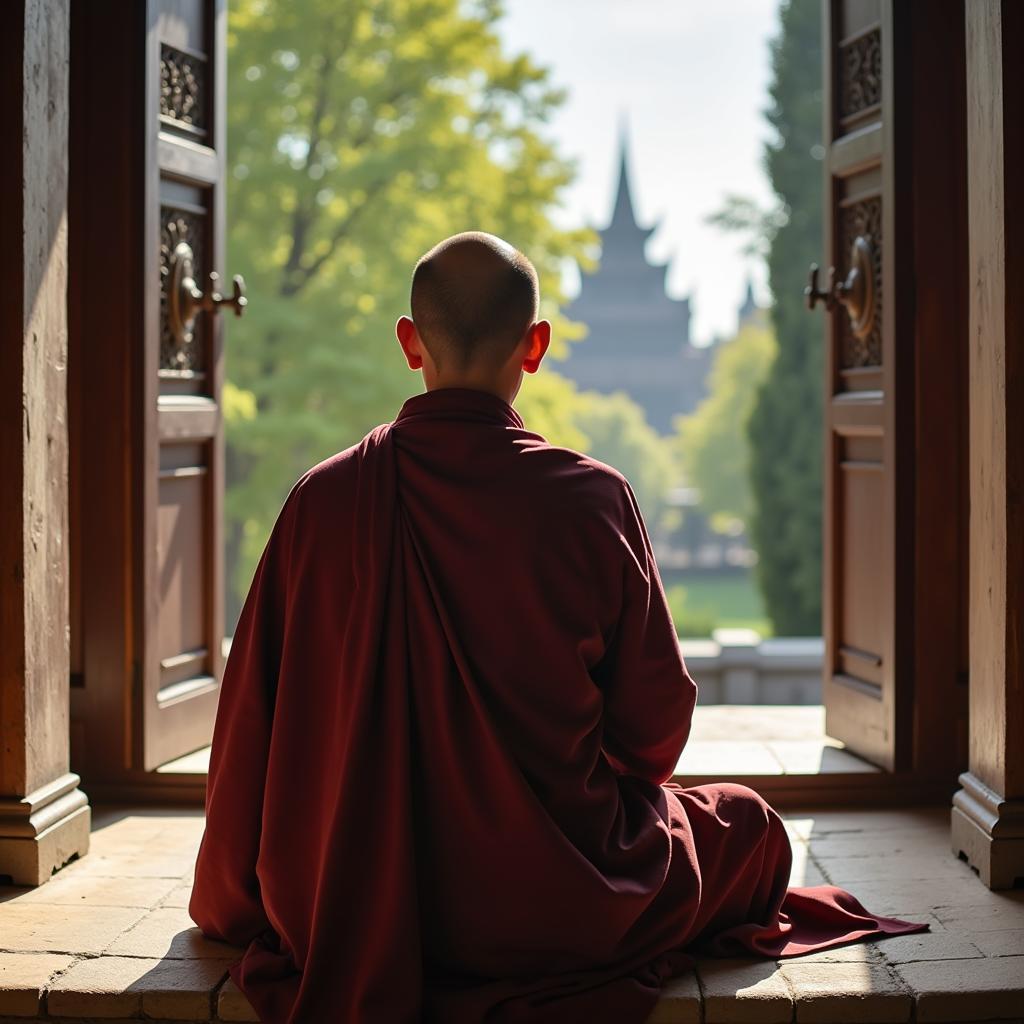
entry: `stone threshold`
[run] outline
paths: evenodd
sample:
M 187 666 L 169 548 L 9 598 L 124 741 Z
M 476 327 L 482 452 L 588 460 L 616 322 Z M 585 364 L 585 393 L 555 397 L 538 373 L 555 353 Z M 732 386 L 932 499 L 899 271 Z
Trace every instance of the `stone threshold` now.
M 786 818 L 794 849 L 793 885 L 833 882 L 851 889 L 873 912 L 928 921 L 932 932 L 855 945 L 789 960 L 700 960 L 695 972 L 669 982 L 648 1024 L 900 1024 L 922 1022 L 1024 1021 L 1024 892 L 991 893 L 949 851 L 947 811 L 823 812 Z M 0 888 L 0 1023 L 32 1019 L 87 1024 L 100 1020 L 194 1022 L 254 1021 L 256 1016 L 226 974 L 239 950 L 204 938 L 187 916 L 192 866 L 202 827 L 200 811 L 122 808 L 96 811 L 91 853 L 37 889 Z

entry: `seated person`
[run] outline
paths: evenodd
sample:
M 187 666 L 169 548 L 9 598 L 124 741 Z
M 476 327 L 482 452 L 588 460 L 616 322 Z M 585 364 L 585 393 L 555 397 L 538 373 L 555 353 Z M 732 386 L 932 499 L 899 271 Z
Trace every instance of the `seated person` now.
M 398 319 L 396 335 L 411 369 L 421 371 L 426 391 L 407 399 L 395 419 L 305 473 L 286 500 L 252 581 L 226 666 L 211 753 L 205 826 L 189 913 L 207 935 L 247 947 L 230 973 L 264 1022 L 379 1024 L 511 1022 L 644 1022 L 666 978 L 692 968 L 692 953 L 784 957 L 925 926 L 873 916 L 845 891 L 831 886 L 788 889 L 792 851 L 781 819 L 755 792 L 733 783 L 685 789 L 669 782 L 688 735 L 697 689 L 684 664 L 644 523 L 629 483 L 617 470 L 530 432 L 512 405 L 524 376 L 542 365 L 552 327 L 538 316 L 538 277 L 527 257 L 494 235 L 468 231 L 440 242 L 415 265 L 409 316 Z

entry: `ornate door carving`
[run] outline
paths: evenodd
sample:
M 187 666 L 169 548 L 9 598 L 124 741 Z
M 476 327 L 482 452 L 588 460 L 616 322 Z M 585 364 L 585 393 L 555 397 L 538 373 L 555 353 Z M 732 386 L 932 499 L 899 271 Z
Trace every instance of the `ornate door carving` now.
M 223 73 L 225 5 L 219 0 L 150 0 L 147 37 L 149 137 L 157 140 L 148 172 L 149 208 L 157 221 L 148 255 L 147 279 L 159 288 L 159 303 L 146 325 L 146 350 L 152 362 L 148 380 L 157 414 L 148 442 L 155 471 L 147 477 L 146 542 L 146 638 L 142 685 L 143 767 L 149 769 L 209 742 L 223 660 L 223 565 L 222 544 L 223 442 L 220 403 L 223 367 L 223 323 L 210 294 L 217 289 L 214 274 L 223 264 L 223 174 L 224 160 Z M 203 293 L 208 309 L 191 308 L 192 318 L 183 318 L 178 307 L 192 293 Z
M 221 295 L 215 271 L 223 270 L 224 72 L 226 5 L 224 0 L 151 0 L 126 7 L 106 0 L 75 0 L 72 10 L 72 237 L 72 383 L 77 491 L 72 503 L 80 557 L 74 625 L 79 653 L 74 700 L 79 761 L 87 777 L 115 787 L 148 785 L 151 770 L 210 741 L 223 660 L 223 440 L 221 407 L 224 305 L 243 308 L 238 283 L 231 299 Z M 119 54 L 117 62 L 97 61 L 95 47 Z M 173 788 L 173 776 L 160 775 L 160 786 Z
M 894 768 L 896 704 L 895 700 L 894 569 L 895 436 L 892 427 L 894 408 L 894 311 L 889 299 L 894 275 L 891 187 L 892 161 L 886 141 L 891 104 L 892 26 L 882 20 L 891 12 L 878 0 L 874 4 L 834 3 L 827 28 L 833 69 L 826 83 L 828 176 L 827 183 L 826 248 L 833 266 L 844 272 L 858 238 L 871 257 L 872 318 L 865 330 L 855 331 L 849 311 L 838 302 L 829 303 L 826 364 L 827 396 L 825 559 L 825 603 L 826 673 L 824 691 L 828 731 L 874 762 Z
M 910 769 L 934 777 L 955 778 L 957 717 L 966 690 L 958 673 L 966 664 L 965 608 L 966 532 L 965 274 L 962 0 L 941 0 L 929 5 L 897 4 L 890 0 L 825 0 L 826 257 L 833 269 L 825 288 L 813 273 L 807 292 L 810 305 L 826 305 L 824 615 L 826 650 L 824 697 L 828 732 L 869 760 L 891 770 Z

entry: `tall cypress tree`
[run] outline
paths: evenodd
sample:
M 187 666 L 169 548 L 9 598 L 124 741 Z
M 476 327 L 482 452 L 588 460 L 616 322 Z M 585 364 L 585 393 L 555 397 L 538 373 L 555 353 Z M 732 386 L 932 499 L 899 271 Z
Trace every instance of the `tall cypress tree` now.
M 823 329 L 820 315 L 811 315 L 804 306 L 802 292 L 809 263 L 822 259 L 822 73 L 820 0 L 783 0 L 780 10 L 780 32 L 772 44 L 771 102 L 766 114 L 778 136 L 766 145 L 765 164 L 782 210 L 783 221 L 771 238 L 768 257 L 770 283 L 774 298 L 772 314 L 778 345 L 777 356 L 760 391 L 748 427 L 752 448 L 752 487 L 756 512 L 750 527 L 760 556 L 758 576 L 776 635 L 817 635 L 821 629 L 821 586 Z

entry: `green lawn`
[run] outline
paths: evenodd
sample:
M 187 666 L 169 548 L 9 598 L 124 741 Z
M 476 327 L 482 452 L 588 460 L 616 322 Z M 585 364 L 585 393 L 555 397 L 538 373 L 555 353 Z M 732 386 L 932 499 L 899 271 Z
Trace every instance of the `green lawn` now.
M 765 636 L 771 635 L 771 628 L 765 612 L 760 592 L 753 574 L 736 574 L 722 575 L 682 573 L 683 584 L 665 580 L 665 588 L 675 624 L 680 635 L 684 637 L 708 637 L 714 628 L 751 628 Z

